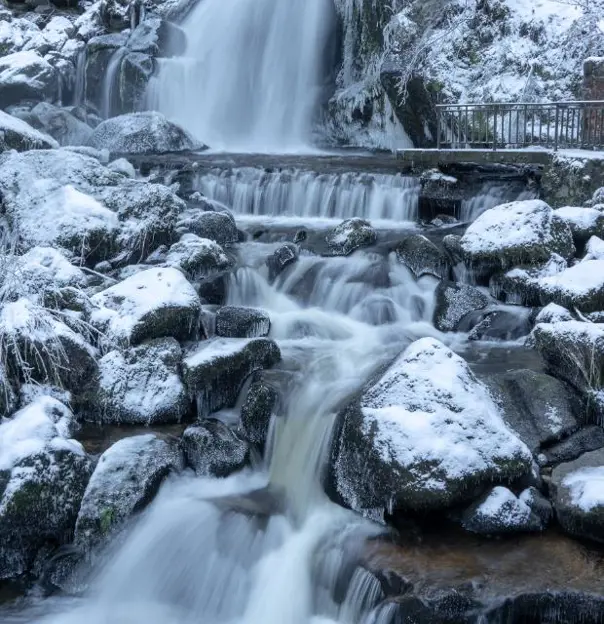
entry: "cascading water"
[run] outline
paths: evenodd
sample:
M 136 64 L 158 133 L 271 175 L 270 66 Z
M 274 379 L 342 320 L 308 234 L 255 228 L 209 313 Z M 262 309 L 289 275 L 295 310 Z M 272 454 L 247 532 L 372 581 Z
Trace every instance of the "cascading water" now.
M 113 54 L 110 59 L 107 67 L 103 82 L 101 109 L 101 114 L 103 118 L 107 119 L 115 114 L 115 102 L 117 95 L 119 73 L 124 56 L 128 53 L 127 48 L 118 48 Z
M 152 82 L 149 93 L 150 107 L 162 112 L 213 148 L 246 151 L 290 151 L 309 145 L 313 116 L 322 93 L 322 57 L 332 30 L 333 4 L 330 0 L 203 0 L 187 19 L 184 25 L 188 43 L 184 57 L 160 60 L 159 73 Z

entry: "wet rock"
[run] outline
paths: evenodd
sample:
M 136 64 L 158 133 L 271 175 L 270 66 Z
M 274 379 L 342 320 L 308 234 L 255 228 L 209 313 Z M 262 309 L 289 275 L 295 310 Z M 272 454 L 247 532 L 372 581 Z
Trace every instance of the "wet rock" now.
M 137 111 L 144 107 L 146 94 L 149 81 L 153 74 L 155 67 L 154 61 L 151 56 L 137 52 L 130 52 L 124 55 L 120 65 L 118 81 L 119 97 L 119 108 L 117 112 L 124 112 Z M 131 133 L 127 140 L 127 144 L 131 149 L 138 148 L 140 143 L 147 145 L 161 145 L 161 139 L 145 136 L 139 131 L 136 139 Z M 147 128 L 147 133 L 155 132 L 155 129 L 151 130 L 151 124 Z M 129 125 L 127 132 L 132 133 L 132 129 Z M 128 150 L 123 150 L 129 153 L 139 153 Z M 108 145 L 107 149 L 114 151 Z
M 203 146 L 197 142 L 184 130 L 157 112 L 143 112 L 126 114 L 106 120 L 97 126 L 88 141 L 88 145 L 96 149 L 106 149 L 113 153 L 126 154 L 163 153 L 200 150 Z
M 38 399 L 14 415 L 12 419 L 0 424 L 0 579 L 15 578 L 27 571 L 33 563 L 36 553 L 45 543 L 64 544 L 73 531 L 78 511 L 92 468 L 91 463 L 80 444 L 71 438 L 74 428 L 74 416 L 65 406 L 51 397 L 45 396 Z
M 557 466 L 552 473 L 551 488 L 552 500 L 558 521 L 564 530 L 572 535 L 597 541 L 604 542 L 604 490 L 601 486 L 604 476 L 604 450 L 596 450 L 583 455 L 574 461 Z
M 598 450 L 604 447 L 604 429 L 596 425 L 591 425 L 581 429 L 562 441 L 549 447 L 540 454 L 538 458 L 540 464 L 544 466 L 553 465 L 573 461 L 583 454 L 592 451 Z
M 181 272 L 173 268 L 151 268 L 135 274 L 121 282 L 93 296 L 90 301 L 97 307 L 91 317 L 91 322 L 102 334 L 104 344 L 126 346 L 135 345 L 147 339 L 170 337 L 185 340 L 196 335 L 200 312 L 200 302 L 196 292 Z
M 216 335 L 228 338 L 249 338 L 264 337 L 268 335 L 270 330 L 270 316 L 262 310 L 238 306 L 224 306 L 216 313 Z
M 212 305 L 223 305 L 225 302 L 227 294 L 228 280 L 228 274 L 220 274 L 207 276 L 196 282 L 196 288 L 202 302 Z
M 183 435 L 182 442 L 187 464 L 200 476 L 226 477 L 244 468 L 249 458 L 249 447 L 246 441 L 242 439 L 226 424 L 216 419 L 205 419 L 197 424 L 186 429 Z
M 446 254 L 433 243 L 423 235 L 416 234 L 407 237 L 396 246 L 395 250 L 398 260 L 410 269 L 410 270 L 417 279 L 425 275 L 431 275 L 443 280 L 449 279 L 450 267 Z
M 250 386 L 245 400 L 241 409 L 241 426 L 246 438 L 251 443 L 262 449 L 267 441 L 271 419 L 279 401 L 279 394 L 275 387 L 263 377 L 258 377 L 253 380 Z
M 358 248 L 364 247 L 368 247 L 375 244 L 377 240 L 377 234 L 368 221 L 358 218 L 353 218 L 344 221 L 333 229 L 326 238 L 330 251 L 333 255 L 348 255 Z
M 173 244 L 168 251 L 165 262 L 169 266 L 178 268 L 185 272 L 192 280 L 196 281 L 210 276 L 214 276 L 231 268 L 232 263 L 220 245 L 209 239 L 200 238 L 194 234 L 184 234 L 179 241 Z
M 575 415 L 581 413 L 581 401 L 566 384 L 549 375 L 526 369 L 489 376 L 486 381 L 500 404 L 504 419 L 533 453 L 537 454 L 543 446 L 557 442 L 577 430 L 579 426 Z
M 120 529 L 129 518 L 141 511 L 152 501 L 165 478 L 171 473 L 181 471 L 184 467 L 184 457 L 177 441 L 164 439 L 154 434 L 148 434 L 129 437 L 119 440 L 102 454 L 86 489 L 75 527 L 74 545 L 83 551 L 87 551 L 106 540 L 108 536 Z
M 92 131 L 89 125 L 85 123 L 73 115 L 69 110 L 55 106 L 47 102 L 40 102 L 28 113 L 22 117 L 24 120 L 35 128 L 51 136 L 61 145 L 81 145 L 85 144 Z M 47 147 L 55 147 L 52 144 Z
M 250 339 L 235 339 L 219 338 L 201 344 L 200 348 L 186 357 L 183 364 L 185 382 L 191 394 L 196 397 L 198 412 L 202 415 L 207 415 L 224 407 L 234 406 L 246 378 L 255 371 L 273 366 L 281 359 L 279 348 L 274 341 L 264 338 Z
M 4 109 L 9 106 L 24 100 L 31 99 L 37 101 L 52 99 L 57 95 L 59 83 L 56 69 L 51 65 L 34 50 L 16 52 L 0 57 L 0 108 Z
M 272 255 L 268 257 L 266 261 L 269 271 L 269 281 L 272 282 L 281 274 L 284 269 L 297 261 L 299 256 L 299 252 L 298 247 L 294 244 L 286 243 L 274 251 Z
M 493 310 L 485 314 L 480 322 L 473 327 L 468 336 L 468 340 L 498 340 L 505 341 L 516 340 L 521 337 L 528 335 L 532 328 L 529 315 L 522 310 L 517 311 L 503 310 Z
M 589 238 L 593 236 L 604 237 L 604 213 L 594 208 L 572 207 L 564 207 L 556 210 L 555 213 L 563 219 L 568 225 L 572 233 L 575 246 L 579 249 L 583 249 Z
M 160 338 L 123 351 L 114 350 L 106 354 L 99 362 L 99 390 L 91 409 L 102 424 L 150 425 L 179 422 L 190 413 L 190 400 L 180 375 L 182 352 L 178 342 L 172 338 Z
M 179 221 L 178 225 L 179 231 L 191 233 L 199 237 L 213 241 L 220 245 L 229 245 L 238 242 L 238 234 L 236 224 L 234 218 L 228 212 L 202 211 L 196 211 L 185 214 Z
M 394 362 L 386 372 L 340 415 L 341 431 L 335 442 L 334 486 L 341 498 L 354 509 L 379 520 L 384 510 L 441 510 L 467 501 L 487 485 L 497 481 L 505 483 L 530 472 L 531 456 L 529 450 L 506 426 L 486 387 L 475 378 L 465 361 L 436 340 L 428 338 L 416 341 Z
M 457 264 L 461 262 L 463 258 L 463 253 L 461 245 L 461 235 L 456 235 L 450 234 L 443 237 L 442 242 L 444 249 L 448 253 L 451 260 L 452 264 Z
M 156 17 L 148 17 L 137 26 L 132 32 L 127 43 L 127 47 L 133 51 L 146 54 L 156 58 L 162 58 L 176 56 L 181 56 L 184 54 L 186 45 L 186 36 L 183 30 L 173 23 Z
M 462 513 L 462 525 L 466 530 L 483 535 L 494 535 L 523 532 L 536 532 L 544 530 L 552 516 L 551 506 L 547 500 L 534 488 L 527 489 L 518 496 L 514 495 L 510 490 L 504 487 L 498 486 L 491 490 Z
M 45 149 L 58 147 L 57 143 L 52 137 L 37 130 L 25 121 L 0 111 L 0 152 L 11 150 L 24 151 L 31 149 Z
M 534 266 L 543 262 L 547 262 L 554 252 L 565 259 L 573 258 L 575 251 L 571 232 L 566 222 L 544 202 L 539 200 L 529 200 L 508 203 L 488 210 L 480 215 L 467 229 L 461 240 L 461 246 L 464 260 L 480 280 L 485 280 L 498 271 L 506 271 L 517 265 Z
M 467 315 L 474 311 L 486 308 L 489 303 L 489 298 L 482 292 L 473 286 L 443 281 L 439 283 L 435 292 L 435 304 L 433 320 L 435 327 L 441 331 L 453 331 L 457 330 L 463 318 Z

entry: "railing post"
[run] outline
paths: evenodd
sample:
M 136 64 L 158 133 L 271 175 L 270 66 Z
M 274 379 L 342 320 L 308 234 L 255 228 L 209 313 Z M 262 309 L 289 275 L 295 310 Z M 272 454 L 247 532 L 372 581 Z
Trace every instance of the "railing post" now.
M 439 150 L 440 152 L 441 146 L 441 117 L 442 109 L 441 109 L 437 107 L 437 150 Z
M 554 151 L 558 151 L 558 142 L 559 122 L 559 110 L 560 112 L 559 104 L 556 104 L 555 121 L 555 130 Z
M 494 113 L 493 116 L 494 120 L 493 125 L 493 145 L 492 147 L 493 151 L 496 151 L 497 145 L 497 123 L 498 107 L 495 105 L 493 108 Z

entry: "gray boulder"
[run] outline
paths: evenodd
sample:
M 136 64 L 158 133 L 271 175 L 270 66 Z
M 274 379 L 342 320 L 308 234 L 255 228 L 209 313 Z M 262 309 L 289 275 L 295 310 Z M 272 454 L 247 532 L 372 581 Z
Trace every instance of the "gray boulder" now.
M 165 259 L 165 265 L 178 268 L 185 272 L 191 280 L 196 281 L 225 272 L 232 267 L 232 263 L 220 245 L 209 239 L 200 238 L 194 234 L 184 234 L 181 239 L 170 247 Z
M 418 279 L 424 275 L 431 275 L 439 279 L 444 280 L 449 279 L 450 270 L 450 266 L 448 258 L 444 251 L 440 249 L 425 236 L 419 234 L 415 234 L 407 237 L 396 246 L 395 250 L 398 260 L 408 268 L 413 274 Z
M 0 152 L 11 150 L 24 151 L 31 149 L 45 149 L 58 147 L 58 143 L 50 136 L 37 130 L 28 123 L 19 118 L 10 115 L 0 110 Z
M 435 327 L 441 331 L 456 331 L 459 327 L 460 323 L 464 317 L 477 310 L 481 310 L 487 307 L 489 303 L 489 298 L 481 291 L 473 286 L 442 281 L 438 285 L 435 292 L 435 305 L 433 319 Z
M 262 310 L 252 308 L 237 306 L 224 306 L 216 313 L 216 335 L 228 338 L 249 338 L 264 337 L 268 335 L 270 330 L 270 316 Z
M 289 266 L 297 261 L 299 256 L 299 248 L 293 243 L 285 243 L 274 251 L 267 259 L 266 263 L 269 270 L 269 281 L 272 282 Z
M 197 424 L 186 429 L 182 438 L 182 444 L 187 464 L 200 476 L 225 477 L 245 467 L 249 459 L 249 447 L 246 441 L 241 438 L 226 424 L 216 419 L 204 419 Z
M 182 216 L 178 224 L 179 231 L 191 233 L 196 235 L 204 239 L 208 239 L 215 242 L 220 245 L 229 245 L 238 242 L 238 232 L 234 218 L 228 212 L 204 211 L 192 211 Z
M 344 221 L 328 233 L 326 240 L 331 254 L 345 256 L 362 247 L 367 247 L 375 244 L 377 240 L 377 234 L 368 221 L 358 218 L 352 218 Z
M 557 466 L 552 472 L 551 487 L 552 500 L 558 521 L 564 530 L 572 535 L 597 541 L 604 542 L 604 490 L 601 485 L 604 478 L 604 450 L 596 450 L 583 455 L 574 461 Z
M 501 309 L 492 310 L 480 315 L 483 318 L 473 327 L 468 336 L 468 340 L 501 340 L 505 341 L 516 340 L 521 337 L 526 336 L 532 331 L 532 324 L 528 310 L 521 309 L 517 310 Z
M 92 132 L 92 128 L 72 114 L 69 110 L 56 106 L 47 102 L 39 102 L 28 114 L 24 115 L 24 120 L 35 128 L 51 136 L 62 146 L 69 145 L 84 145 Z
M 58 93 L 59 81 L 56 69 L 36 52 L 32 50 L 17 52 L 0 57 L 0 108 L 4 108 L 28 99 L 42 101 L 55 98 Z
M 604 429 L 598 425 L 592 425 L 580 429 L 565 439 L 547 448 L 539 455 L 538 460 L 541 466 L 548 466 L 573 461 L 583 454 L 592 451 L 598 450 L 604 448 Z
M 573 315 L 565 308 L 554 303 L 550 303 L 541 309 L 535 318 L 535 324 L 546 323 L 554 323 L 564 321 L 570 321 L 574 320 Z
M 184 54 L 186 45 L 186 36 L 183 30 L 173 23 L 156 17 L 148 17 L 135 28 L 130 35 L 127 42 L 127 47 L 132 51 L 146 54 L 156 58 L 176 56 L 180 56 Z
M 183 363 L 184 379 L 191 395 L 196 397 L 198 413 L 207 415 L 224 407 L 234 407 L 245 380 L 255 371 L 270 367 L 279 362 L 281 356 L 279 348 L 275 342 L 265 338 L 249 339 L 236 339 L 218 338 L 201 344 L 200 348 L 186 357 Z
M 333 467 L 335 489 L 344 502 L 355 510 L 380 520 L 384 510 L 395 511 L 442 510 L 471 500 L 492 482 L 507 483 L 530 472 L 532 459 L 529 449 L 505 424 L 497 407 L 485 386 L 476 379 L 465 361 L 435 339 L 426 338 L 414 342 L 375 383 L 366 388 L 358 400 L 353 401 L 340 415 L 341 429 L 335 440 L 335 462 Z
M 180 375 L 182 352 L 178 342 L 172 338 L 160 338 L 123 351 L 114 350 L 106 354 L 99 362 L 99 372 L 98 393 L 95 398 L 94 412 L 102 424 L 150 425 L 179 422 L 189 414 L 191 405 L 189 397 Z
M 166 477 L 174 472 L 178 472 L 184 469 L 184 457 L 177 441 L 164 439 L 154 434 L 148 434 L 124 438 L 114 444 L 102 454 L 86 488 L 75 526 L 74 545 L 83 551 L 88 551 L 103 542 L 123 526 L 126 521 L 142 510 L 152 501 Z
M 267 378 L 266 374 L 262 375 L 256 374 L 250 386 L 245 400 L 241 409 L 241 428 L 247 440 L 262 450 L 267 442 L 271 420 L 279 403 L 279 393 L 275 387 Z
M 576 248 L 583 249 L 589 238 L 593 236 L 604 237 L 604 213 L 594 208 L 572 207 L 564 207 L 556 210 L 555 213 L 563 219 L 568 225 L 572 233 Z

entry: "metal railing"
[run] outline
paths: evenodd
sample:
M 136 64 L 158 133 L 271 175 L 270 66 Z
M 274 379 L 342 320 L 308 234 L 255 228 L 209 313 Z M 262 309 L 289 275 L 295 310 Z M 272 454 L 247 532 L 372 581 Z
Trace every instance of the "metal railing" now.
M 541 104 L 532 103 L 452 104 L 437 105 L 437 149 L 520 149 L 534 146 L 557 150 L 563 148 L 586 149 L 604 149 L 604 101 L 579 101 Z

